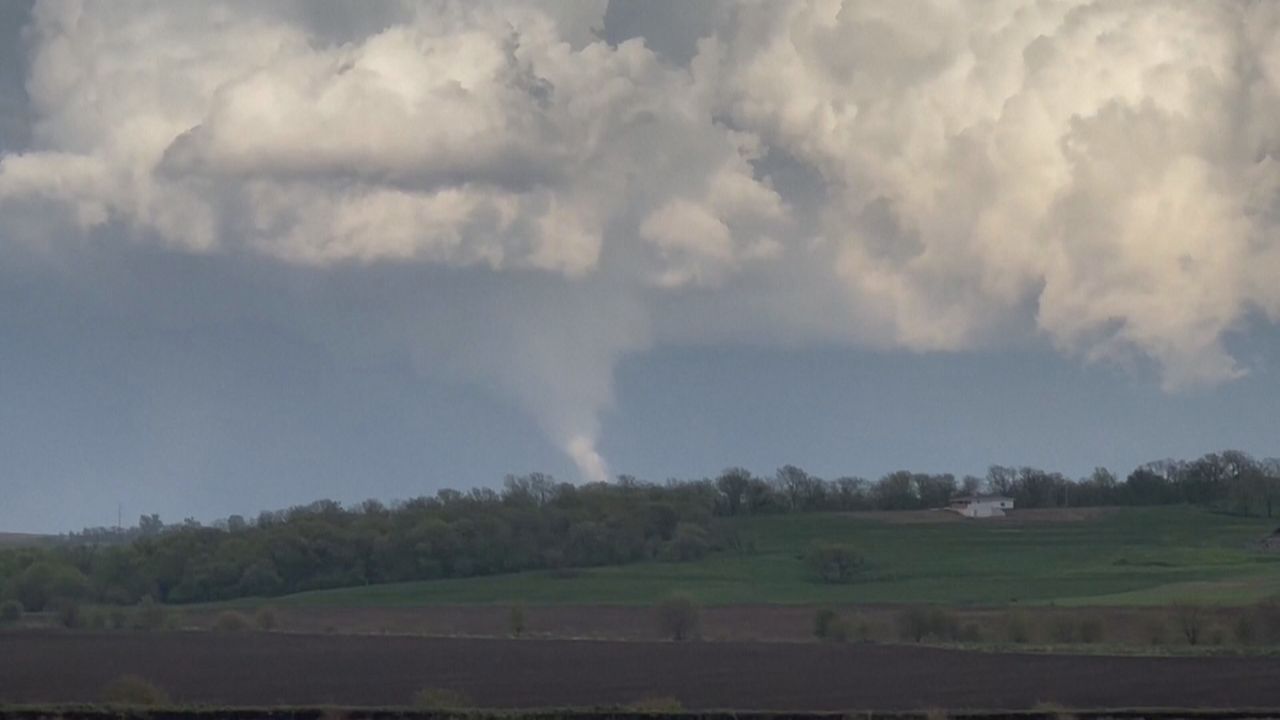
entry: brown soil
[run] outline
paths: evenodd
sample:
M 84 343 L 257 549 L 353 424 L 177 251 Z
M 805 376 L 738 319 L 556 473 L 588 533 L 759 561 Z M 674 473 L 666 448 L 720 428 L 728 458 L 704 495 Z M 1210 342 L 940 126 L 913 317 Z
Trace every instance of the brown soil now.
M 464 694 L 482 707 L 600 706 L 626 704 L 648 697 L 671 696 L 688 708 L 793 709 L 1029 708 L 1049 702 L 1068 707 L 1280 707 L 1280 658 L 1163 658 L 1026 655 L 962 652 L 919 647 L 782 643 L 694 643 L 508 640 L 268 634 L 164 633 L 0 633 L 0 702 L 93 702 L 105 684 L 124 674 L 137 674 L 164 689 L 178 702 L 229 705 L 405 705 L 423 688 L 445 688 Z
M 983 608 L 950 609 L 960 626 L 975 627 L 982 642 L 1008 642 L 1010 618 L 1019 617 L 1029 632 L 1028 643 L 1057 644 L 1083 641 L 1080 637 L 1061 638 L 1064 626 L 1077 635 L 1083 622 L 1093 623 L 1098 634 L 1093 642 L 1134 646 L 1177 645 L 1186 641 L 1171 608 L 1072 608 L 1032 607 L 1014 610 Z M 500 637 L 510 635 L 510 608 L 503 606 L 431 606 L 414 608 L 335 608 L 313 607 L 276 609 L 277 629 L 292 632 L 326 634 L 333 633 Z M 647 640 L 667 639 L 650 606 L 533 606 L 525 608 L 525 635 L 537 638 Z M 814 641 L 813 626 L 816 606 L 737 605 L 704 608 L 701 619 L 701 637 L 721 641 Z M 835 608 L 857 638 L 885 642 L 898 641 L 897 623 L 903 607 L 880 605 Z M 1234 642 L 1232 630 L 1243 608 L 1205 608 L 1200 640 L 1206 644 Z M 181 628 L 211 629 L 220 611 L 187 610 L 177 619 Z

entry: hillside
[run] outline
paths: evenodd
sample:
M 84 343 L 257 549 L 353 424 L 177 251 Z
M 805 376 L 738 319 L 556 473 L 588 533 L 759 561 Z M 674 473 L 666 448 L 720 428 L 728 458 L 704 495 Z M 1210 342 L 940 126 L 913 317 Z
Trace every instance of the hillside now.
M 38 545 L 49 540 L 49 536 L 25 533 L 10 533 L 0 532 L 0 547 L 12 547 Z
M 677 590 L 713 605 L 749 603 L 939 603 L 953 605 L 1055 604 L 1060 605 L 1162 605 L 1184 600 L 1238 605 L 1280 592 L 1280 554 L 1258 552 L 1255 542 L 1275 529 L 1275 520 L 1231 516 L 1185 506 L 1087 511 L 1026 511 L 1004 521 L 963 521 L 945 513 L 800 514 L 741 518 L 728 521 L 743 539 L 754 544 L 754 552 L 713 554 L 702 560 L 685 563 L 652 562 L 555 574 L 539 571 L 496 576 L 381 585 L 303 593 L 276 599 L 282 605 L 376 606 L 399 607 L 429 604 L 476 604 L 522 602 L 533 604 L 646 604 Z M 860 581 L 843 586 L 812 581 L 802 556 L 814 542 L 843 542 L 862 548 L 870 565 Z

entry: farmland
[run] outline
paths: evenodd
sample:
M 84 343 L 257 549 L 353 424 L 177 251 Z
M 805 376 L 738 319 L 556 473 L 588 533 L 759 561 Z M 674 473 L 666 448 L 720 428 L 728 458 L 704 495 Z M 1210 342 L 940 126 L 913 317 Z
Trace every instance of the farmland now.
M 795 710 L 966 708 L 1030 708 L 1049 703 L 1067 707 L 1280 707 L 1280 658 L 1195 658 L 1093 657 L 983 653 L 901 646 L 758 643 L 596 642 L 264 634 L 170 633 L 100 634 L 0 633 L 0 703 L 94 702 L 105 684 L 124 673 L 135 674 L 166 690 L 176 703 L 210 705 L 409 705 L 417 692 L 426 688 L 449 689 L 481 707 L 623 706 L 651 697 L 671 697 L 687 709 L 728 708 Z
M 341 607 L 385 607 L 525 603 L 532 605 L 649 604 L 674 591 L 685 592 L 706 605 L 935 603 L 953 606 L 1162 606 L 1181 601 L 1240 606 L 1280 592 L 1280 554 L 1258 552 L 1256 542 L 1274 530 L 1279 521 L 1232 516 L 1186 506 L 1101 510 L 1020 511 L 1006 521 L 965 521 L 945 513 L 802 514 L 727 519 L 729 531 L 749 546 L 749 550 L 715 552 L 700 560 L 682 563 L 650 562 L 561 573 L 538 571 L 492 576 L 367 586 L 303 593 L 272 600 L 282 606 Z M 802 558 L 814 542 L 844 542 L 862 549 L 869 565 L 855 582 L 843 585 L 814 582 Z

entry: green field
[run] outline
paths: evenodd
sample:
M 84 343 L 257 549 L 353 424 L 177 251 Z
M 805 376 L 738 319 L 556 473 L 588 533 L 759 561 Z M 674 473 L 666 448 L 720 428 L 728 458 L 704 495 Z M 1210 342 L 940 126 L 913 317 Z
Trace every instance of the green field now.
M 1223 515 L 1192 507 L 1126 508 L 1090 520 L 1017 524 L 977 521 L 900 524 L 862 516 L 804 514 L 747 518 L 731 521 L 741 536 L 755 539 L 755 553 L 716 552 L 701 561 L 675 564 L 657 562 L 584 570 L 575 577 L 557 578 L 546 572 L 361 587 L 303 593 L 278 599 L 280 605 L 377 606 L 504 603 L 553 604 L 646 604 L 674 591 L 684 592 L 707 604 L 930 603 L 957 605 L 1055 604 L 1060 605 L 1164 605 L 1181 601 L 1244 604 L 1280 592 L 1280 553 L 1262 553 L 1253 548 L 1257 540 L 1273 531 L 1280 521 Z M 848 543 L 862 548 L 869 565 L 860 581 L 842 586 L 812 581 L 801 556 L 815 541 Z

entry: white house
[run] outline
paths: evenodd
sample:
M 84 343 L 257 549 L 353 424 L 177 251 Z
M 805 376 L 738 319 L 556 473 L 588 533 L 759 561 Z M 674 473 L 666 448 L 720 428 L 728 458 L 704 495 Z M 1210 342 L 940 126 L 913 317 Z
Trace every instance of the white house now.
M 1001 517 L 1014 508 L 1014 500 L 1010 497 L 994 495 L 959 496 L 951 500 L 947 509 L 966 517 L 975 518 Z

